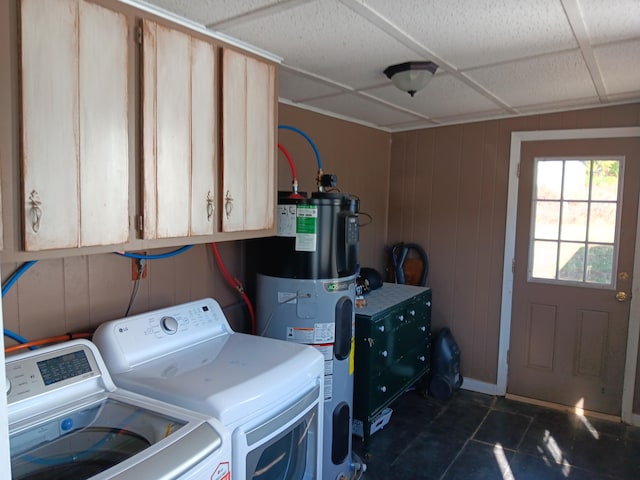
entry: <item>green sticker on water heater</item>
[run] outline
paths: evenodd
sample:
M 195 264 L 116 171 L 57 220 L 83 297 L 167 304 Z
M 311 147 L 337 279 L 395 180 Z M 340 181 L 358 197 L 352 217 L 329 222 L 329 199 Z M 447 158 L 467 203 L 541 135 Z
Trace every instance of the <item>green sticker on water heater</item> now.
M 317 237 L 317 224 L 318 210 L 316 206 L 308 205 L 298 205 L 296 215 L 296 242 L 295 247 L 296 251 L 303 251 L 312 252 L 316 251 Z

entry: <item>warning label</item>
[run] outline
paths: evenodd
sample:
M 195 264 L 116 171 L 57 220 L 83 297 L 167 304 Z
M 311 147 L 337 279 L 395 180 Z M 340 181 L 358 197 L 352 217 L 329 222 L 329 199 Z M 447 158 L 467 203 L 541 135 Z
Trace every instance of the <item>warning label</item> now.
M 223 462 L 218 465 L 213 473 L 210 478 L 210 480 L 230 480 L 231 476 L 229 462 Z
M 335 323 L 331 322 L 326 323 L 315 323 L 313 327 L 287 327 L 287 340 L 298 343 L 309 344 L 321 344 L 334 343 L 335 339 Z
M 278 213 L 277 236 L 284 237 L 296 237 L 296 205 L 278 205 Z
M 317 207 L 310 205 L 298 205 L 296 211 L 296 233 L 295 250 L 300 251 L 315 252 L 317 243 L 317 223 L 318 211 Z

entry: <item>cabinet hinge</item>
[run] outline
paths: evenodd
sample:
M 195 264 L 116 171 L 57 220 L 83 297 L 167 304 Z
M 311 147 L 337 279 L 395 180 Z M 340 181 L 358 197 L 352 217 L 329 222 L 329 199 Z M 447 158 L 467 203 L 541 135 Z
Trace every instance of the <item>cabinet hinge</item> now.
M 506 362 L 507 360 L 507 365 L 509 365 L 510 361 L 510 350 L 507 351 L 507 355 Z
M 518 162 L 517 167 L 517 172 L 516 172 L 518 179 L 520 176 L 520 164 L 521 166 L 520 162 Z
M 144 229 L 144 220 L 142 215 L 140 215 L 136 217 L 136 227 L 138 231 L 142 233 Z
M 512 274 L 515 273 L 515 259 L 512 259 Z
M 141 45 L 142 43 L 143 37 L 143 33 L 142 28 L 143 27 L 140 26 L 136 27 L 136 39 L 137 43 Z

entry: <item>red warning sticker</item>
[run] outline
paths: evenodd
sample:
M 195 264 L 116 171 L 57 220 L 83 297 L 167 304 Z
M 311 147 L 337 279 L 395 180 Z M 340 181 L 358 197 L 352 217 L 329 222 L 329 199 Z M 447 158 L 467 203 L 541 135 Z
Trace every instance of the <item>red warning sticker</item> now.
M 229 462 L 221 462 L 216 468 L 213 474 L 211 475 L 210 480 L 231 480 L 231 476 Z

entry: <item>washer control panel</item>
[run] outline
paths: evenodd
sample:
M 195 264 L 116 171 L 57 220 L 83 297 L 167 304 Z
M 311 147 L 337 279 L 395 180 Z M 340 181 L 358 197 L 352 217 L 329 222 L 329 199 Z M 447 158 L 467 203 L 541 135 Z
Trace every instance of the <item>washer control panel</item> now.
M 233 333 L 219 305 L 215 300 L 209 298 L 144 313 L 118 320 L 106 322 L 99 326 L 93 337 L 93 341 L 98 347 L 112 374 L 124 372 L 136 366 L 201 342 Z
M 100 371 L 92 351 L 85 345 L 75 345 L 41 353 L 36 350 L 22 355 L 7 358 L 5 364 L 5 370 L 7 382 L 7 400 L 8 404 L 47 393 L 90 378 L 100 376 Z

